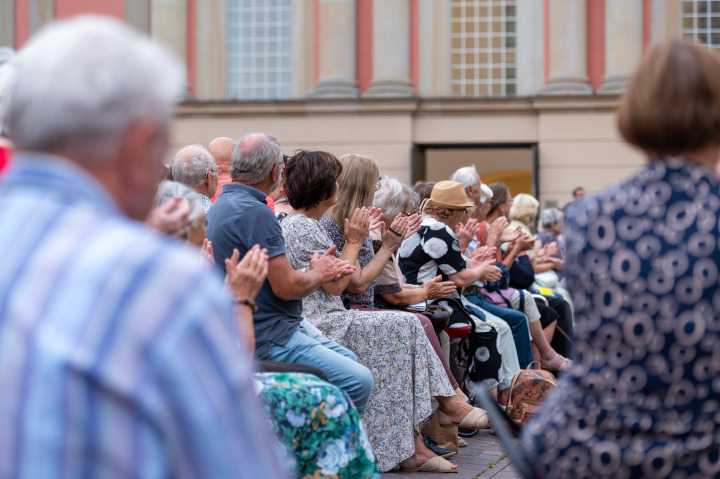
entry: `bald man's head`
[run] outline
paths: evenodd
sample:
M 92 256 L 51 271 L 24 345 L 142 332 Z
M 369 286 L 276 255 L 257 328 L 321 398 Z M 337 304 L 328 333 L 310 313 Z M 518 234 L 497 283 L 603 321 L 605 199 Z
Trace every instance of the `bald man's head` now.
M 215 159 L 217 164 L 229 167 L 231 162 L 231 155 L 235 142 L 232 138 L 226 137 L 220 137 L 211 141 L 208 146 L 208 149 Z
M 232 138 L 226 137 L 220 137 L 211 141 L 208 146 L 208 150 L 215 160 L 218 167 L 218 176 L 221 183 L 224 183 L 230 180 L 230 174 L 231 156 L 235 142 Z

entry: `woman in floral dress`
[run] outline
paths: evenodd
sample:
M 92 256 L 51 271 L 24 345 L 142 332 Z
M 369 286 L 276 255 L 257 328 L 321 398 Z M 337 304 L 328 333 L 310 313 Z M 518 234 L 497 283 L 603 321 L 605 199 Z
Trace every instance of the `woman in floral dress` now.
M 327 283 L 303 301 L 303 315 L 329 338 L 353 351 L 360 362 L 373 372 L 374 388 L 363 419 L 381 471 L 388 471 L 400 463 L 403 469 L 455 472 L 457 467 L 426 449 L 418 433 L 439 406 L 451 422 L 458 423 L 467 416 L 483 416 L 476 419 L 487 421 L 484 415 L 460 401 L 464 407 L 457 407 L 455 394 L 444 370 L 429 342 L 422 327 L 414 315 L 402 312 L 376 312 L 347 310 L 338 296 L 348 284 L 348 278 L 336 283 Z M 332 154 L 320 152 L 301 152 L 288 161 L 285 173 L 285 189 L 294 212 L 281 221 L 285 238 L 288 258 L 296 269 L 306 268 L 313 254 L 330 249 L 334 245 L 318 221 L 336 199 L 337 179 L 342 167 Z M 369 211 L 363 208 L 356 210 L 345 223 L 348 244 L 341 257 L 356 256 L 367 235 L 371 220 Z M 407 218 L 393 223 L 393 228 L 403 233 L 407 228 Z

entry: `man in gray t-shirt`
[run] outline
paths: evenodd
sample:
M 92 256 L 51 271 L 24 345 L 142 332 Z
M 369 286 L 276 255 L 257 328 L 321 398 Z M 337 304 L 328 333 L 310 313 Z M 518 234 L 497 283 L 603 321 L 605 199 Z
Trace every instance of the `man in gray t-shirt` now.
M 314 366 L 323 370 L 330 382 L 341 388 L 351 397 L 362 415 L 372 388 L 372 376 L 369 370 L 358 363 L 355 355 L 345 348 L 302 326 L 302 299 L 326 282 L 335 281 L 355 271 L 347 262 L 335 257 L 333 249 L 312 260 L 307 270 L 295 271 L 286 256 L 285 243 L 280 226 L 272 211 L 265 202 L 265 198 L 279 183 L 283 165 L 282 151 L 274 137 L 261 133 L 249 133 L 236 142 L 232 155 L 230 172 L 233 183 L 223 185 L 221 194 L 207 213 L 208 222 L 207 237 L 213 244 L 215 264 L 224 272 L 225 266 L 224 260 L 231 256 L 234 248 L 238 249 L 242 257 L 255 243 L 267 249 L 269 258 L 268 277 L 256 298 L 258 309 L 254 316 L 254 324 L 256 345 L 255 355 L 257 359 L 276 361 Z M 240 301 L 247 298 L 235 298 Z

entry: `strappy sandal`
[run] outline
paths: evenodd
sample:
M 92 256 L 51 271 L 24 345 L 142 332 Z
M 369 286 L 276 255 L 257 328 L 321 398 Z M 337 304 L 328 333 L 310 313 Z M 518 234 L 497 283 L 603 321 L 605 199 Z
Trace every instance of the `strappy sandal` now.
M 462 420 L 460 423 L 454 423 L 448 415 L 441 411 L 438 411 L 438 421 L 441 427 L 460 427 L 468 429 L 486 429 L 490 427 L 489 418 L 485 410 L 478 408 L 473 408 Z
M 542 369 L 558 372 L 562 372 L 567 370 L 573 363 L 567 358 L 559 354 L 550 360 L 545 360 L 541 358 L 539 362 Z
M 415 466 L 412 458 L 408 458 L 400 463 L 400 471 L 417 472 L 432 472 L 453 473 L 457 473 L 459 469 L 451 467 L 453 464 L 446 460 L 438 456 L 434 456 L 429 460 L 419 467 Z

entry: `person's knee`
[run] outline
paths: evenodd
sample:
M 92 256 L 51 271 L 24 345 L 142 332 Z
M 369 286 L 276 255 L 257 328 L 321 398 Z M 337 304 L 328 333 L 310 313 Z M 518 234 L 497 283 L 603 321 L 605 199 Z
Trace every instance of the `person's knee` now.
M 347 387 L 348 391 L 360 414 L 364 413 L 368 401 L 373 388 L 373 379 L 372 374 L 369 369 L 359 364 L 358 364 L 351 380 Z

